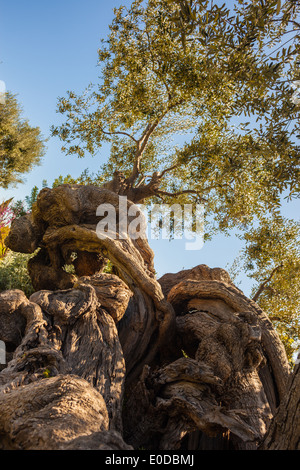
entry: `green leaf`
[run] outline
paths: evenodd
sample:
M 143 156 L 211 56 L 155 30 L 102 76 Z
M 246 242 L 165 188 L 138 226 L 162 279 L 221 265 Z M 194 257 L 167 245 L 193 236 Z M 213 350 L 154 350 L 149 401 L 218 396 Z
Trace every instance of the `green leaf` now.
M 276 14 L 279 15 L 281 8 L 281 0 L 278 0 L 277 3 L 277 5 Z

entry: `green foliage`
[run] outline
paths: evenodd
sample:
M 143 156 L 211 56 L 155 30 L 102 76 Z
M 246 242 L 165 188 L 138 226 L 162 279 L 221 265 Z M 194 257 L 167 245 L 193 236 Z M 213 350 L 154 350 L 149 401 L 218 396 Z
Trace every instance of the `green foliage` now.
M 43 372 L 44 379 L 45 378 L 50 378 L 51 376 L 51 370 L 48 368 L 46 368 Z
M 25 201 L 29 211 L 31 210 L 33 205 L 36 201 L 39 192 L 39 188 L 36 186 L 34 186 L 31 191 L 31 193 L 30 195 L 25 197 Z
M 22 182 L 21 175 L 30 171 L 35 165 L 39 164 L 44 153 L 44 143 L 38 127 L 31 127 L 26 119 L 22 119 L 20 107 L 14 95 L 10 93 L 6 93 L 5 98 L 5 103 L 0 105 L 0 187 L 6 188 L 10 185 Z
M 14 218 L 18 218 L 24 215 L 28 212 L 28 208 L 27 208 L 25 203 L 21 200 L 17 200 L 14 204 L 12 201 L 11 205 L 11 209 L 14 215 Z
M 52 185 L 53 188 L 63 184 L 78 184 L 85 185 L 89 184 L 94 185 L 99 185 L 103 184 L 104 181 L 100 174 L 90 174 L 88 169 L 85 169 L 78 178 L 74 178 L 69 174 L 65 176 L 60 175 L 60 176 L 55 179 Z
M 7 249 L 5 245 L 5 238 L 7 237 L 9 230 L 9 226 L 14 216 L 13 212 L 10 206 L 12 199 L 8 199 L 10 200 L 3 201 L 0 205 L 0 259 L 6 255 Z
M 130 8 L 116 8 L 108 39 L 102 41 L 98 54 L 101 76 L 98 84 L 89 86 L 81 96 L 71 91 L 59 99 L 58 110 L 65 118 L 63 125 L 52 128 L 52 135 L 60 137 L 65 154 L 83 157 L 87 154 L 97 155 L 103 145 L 110 144 L 110 154 L 97 175 L 82 174 L 78 179 L 60 177 L 53 183 L 100 184 L 109 181 L 116 170 L 123 172 L 125 188 L 145 189 L 142 199 L 171 203 L 204 202 L 206 217 L 206 238 L 218 230 L 226 233 L 233 228 L 242 230 L 246 245 L 242 257 L 243 267 L 256 283 L 257 300 L 274 322 L 291 358 L 294 346 L 299 337 L 299 230 L 295 222 L 282 219 L 279 214 L 283 193 L 290 198 L 299 196 L 299 99 L 300 79 L 299 2 L 271 0 L 235 1 L 218 5 L 207 0 L 134 0 Z
M 104 273 L 111 274 L 113 273 L 113 266 L 110 260 L 107 260 L 107 263 L 103 270 Z
M 33 256 L 20 253 L 16 253 L 9 250 L 4 258 L 0 260 L 0 291 L 3 291 L 11 289 L 19 289 L 23 291 L 29 297 L 33 293 L 33 289 L 29 275 L 28 276 L 27 265 L 29 258 Z
M 298 29 L 293 27 L 300 9 L 298 3 L 287 1 L 279 10 L 277 1 L 233 2 L 233 11 L 225 4 L 219 6 L 207 1 L 190 1 L 134 0 L 129 11 L 123 7 L 116 9 L 109 36 L 102 44 L 98 52 L 102 76 L 98 85 L 90 86 L 80 97 L 70 90 L 65 97 L 59 99 L 58 111 L 65 116 L 65 122 L 60 126 L 51 128 L 53 135 L 59 137 L 67 154 L 82 157 L 87 153 L 96 155 L 103 144 L 110 143 L 112 152 L 101 168 L 102 181 L 110 179 L 115 170 L 122 171 L 126 178 L 127 183 L 139 188 L 153 179 L 154 172 L 159 172 L 159 187 L 146 195 L 154 200 L 181 203 L 204 200 L 207 220 L 206 227 L 211 234 L 214 229 L 225 231 L 235 226 L 243 229 L 267 212 L 278 213 L 282 193 L 286 190 L 291 198 L 299 193 L 299 147 L 296 142 L 299 133 L 298 106 L 292 101 L 293 91 L 290 85 L 300 78 Z M 284 48 L 282 42 L 286 34 L 289 39 L 289 49 Z M 292 38 L 288 32 L 292 27 Z
M 270 219 L 264 219 L 258 227 L 243 235 L 245 245 L 236 264 L 239 268 L 244 270 L 255 282 L 252 291 L 252 296 L 268 315 L 274 324 L 286 348 L 287 353 L 291 361 L 295 350 L 299 348 L 300 334 L 300 293 L 299 289 L 300 281 L 300 223 L 281 217 Z
M 65 116 L 65 123 L 52 129 L 52 134 L 62 139 L 64 152 L 82 157 L 87 153 L 96 155 L 103 144 L 110 144 L 110 154 L 97 177 L 97 183 L 109 180 L 117 169 L 125 175 L 124 186 L 147 189 L 143 194 L 153 202 L 162 201 L 168 203 L 204 202 L 206 218 L 206 240 L 217 231 L 229 232 L 233 227 L 242 231 L 246 245 L 242 257 L 246 271 L 262 288 L 257 300 L 272 318 L 291 357 L 293 348 L 299 337 L 299 272 L 298 227 L 296 223 L 279 218 L 283 193 L 290 199 L 299 196 L 299 137 L 300 41 L 299 2 L 271 0 L 236 1 L 219 5 L 207 0 L 135 0 L 129 9 L 122 7 L 116 9 L 109 35 L 98 50 L 101 79 L 98 85 L 90 86 L 81 96 L 69 91 L 66 97 L 59 98 L 58 111 Z

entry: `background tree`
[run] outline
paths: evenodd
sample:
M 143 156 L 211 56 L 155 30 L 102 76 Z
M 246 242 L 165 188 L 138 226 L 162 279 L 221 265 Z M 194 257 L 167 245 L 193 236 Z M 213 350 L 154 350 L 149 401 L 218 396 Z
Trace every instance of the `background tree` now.
M 3 104 L 0 104 L 0 186 L 4 188 L 17 183 L 22 182 L 22 175 L 30 171 L 35 165 L 39 164 L 44 153 L 44 143 L 39 128 L 30 126 L 29 122 L 21 116 L 21 109 L 16 97 L 9 92 L 5 93 L 5 100 Z
M 300 279 L 300 254 L 299 250 L 300 232 L 299 222 L 280 217 L 263 219 L 257 228 L 243 234 L 245 244 L 231 271 L 232 279 L 235 279 L 234 271 L 236 275 L 241 270 L 255 281 L 252 291 L 251 296 L 269 316 L 276 328 L 286 349 L 289 358 L 293 363 L 295 351 L 299 348 L 300 330 L 300 295 L 299 291 Z

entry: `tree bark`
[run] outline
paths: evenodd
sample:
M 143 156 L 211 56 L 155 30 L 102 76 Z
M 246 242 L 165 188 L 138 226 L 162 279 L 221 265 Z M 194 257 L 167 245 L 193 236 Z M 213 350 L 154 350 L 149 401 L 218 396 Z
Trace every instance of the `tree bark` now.
M 299 358 L 298 356 L 297 364 L 289 382 L 286 395 L 280 404 L 276 412 L 275 416 L 261 445 L 259 450 L 300 450 L 300 380 L 300 373 Z
M 215 448 L 251 449 L 268 448 L 268 436 L 276 435 L 278 417 L 286 399 L 287 388 L 291 375 L 284 349 L 268 317 L 258 306 L 233 285 L 226 271 L 201 265 L 193 269 L 163 276 L 159 281 L 155 277 L 153 254 L 145 237 L 133 239 L 128 232 L 122 237 L 124 227 L 118 218 L 115 237 L 98 238 L 96 231 L 97 224 L 96 209 L 101 204 L 113 204 L 118 216 L 119 204 L 118 194 L 91 186 L 63 185 L 57 188 L 41 190 L 31 216 L 15 220 L 6 244 L 13 250 L 30 252 L 39 251 L 30 262 L 29 271 L 36 291 L 28 300 L 21 291 L 0 292 L 0 339 L 9 345 L 8 362 L 0 374 L 0 447 L 4 449 L 160 449 L 165 450 Z M 296 446 L 299 440 L 299 422 L 292 428 L 298 439 L 287 438 L 282 445 Z M 74 274 L 67 273 L 63 266 L 71 262 L 74 252 L 78 260 Z M 110 259 L 115 274 L 102 273 L 103 259 Z M 292 402 L 297 383 L 294 378 L 290 390 Z M 127 210 L 134 204 L 127 200 Z M 281 419 L 292 419 L 290 413 Z

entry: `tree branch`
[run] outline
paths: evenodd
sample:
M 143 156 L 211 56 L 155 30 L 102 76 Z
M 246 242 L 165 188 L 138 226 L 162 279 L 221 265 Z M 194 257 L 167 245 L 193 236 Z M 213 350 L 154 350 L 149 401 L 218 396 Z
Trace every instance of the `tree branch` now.
M 194 194 L 199 196 L 200 194 L 200 192 L 195 190 L 184 190 L 173 193 L 168 192 L 159 190 L 156 190 L 156 194 L 159 195 L 163 195 L 171 197 L 176 197 L 180 195 L 187 194 Z M 207 199 L 204 199 L 202 196 L 201 198 L 202 202 L 207 202 Z
M 257 291 L 253 297 L 252 300 L 254 300 L 256 303 L 259 297 L 265 289 L 267 284 L 270 282 L 274 275 L 283 265 L 283 263 L 281 263 L 281 264 L 274 268 L 271 273 L 269 277 L 263 282 L 260 285 Z
M 102 132 L 107 135 L 118 135 L 116 134 L 124 135 L 130 138 L 136 143 L 138 142 L 138 140 L 130 134 L 122 131 L 111 132 L 105 131 L 102 129 L 101 130 Z

